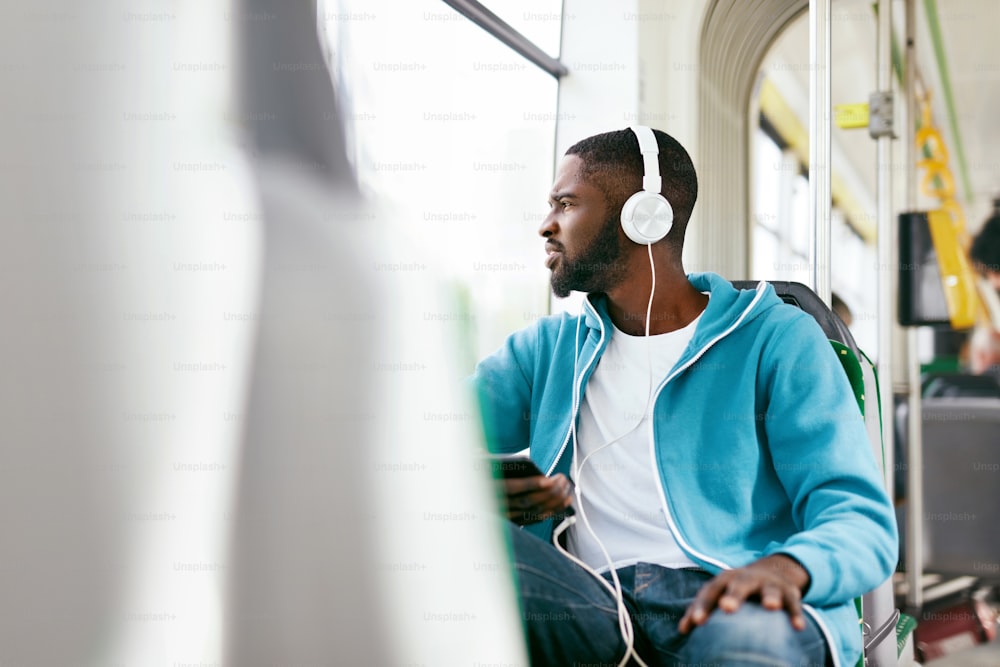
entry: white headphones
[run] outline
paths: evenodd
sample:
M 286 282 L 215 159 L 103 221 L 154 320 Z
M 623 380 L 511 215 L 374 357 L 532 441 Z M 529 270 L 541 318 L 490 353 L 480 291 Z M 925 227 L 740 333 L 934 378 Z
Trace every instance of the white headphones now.
M 657 141 L 651 128 L 644 126 L 632 126 L 631 129 L 637 138 L 644 163 L 643 190 L 635 193 L 624 204 L 620 216 L 622 227 L 627 237 L 639 245 L 650 245 L 657 242 L 666 236 L 672 228 L 673 218 L 672 206 L 660 193 L 662 182 L 659 169 Z

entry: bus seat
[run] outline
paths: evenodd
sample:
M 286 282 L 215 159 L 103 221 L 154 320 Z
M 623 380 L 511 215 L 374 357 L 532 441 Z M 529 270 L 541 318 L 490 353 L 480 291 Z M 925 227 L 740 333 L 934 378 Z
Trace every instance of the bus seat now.
M 926 570 L 944 574 L 965 575 L 994 579 L 1000 578 L 1000 569 L 996 564 L 1000 546 L 1000 535 L 996 528 L 1000 523 L 1000 485 L 995 484 L 1000 465 L 1000 398 L 969 396 L 924 398 L 922 404 L 923 456 L 924 469 L 935 473 L 923 477 L 923 494 L 924 566 Z M 899 405 L 900 441 L 906 443 L 908 404 Z
M 864 419 L 875 458 L 884 472 L 885 463 L 877 376 L 872 362 L 858 347 L 848 327 L 810 288 L 800 283 L 787 281 L 768 281 L 782 300 L 803 310 L 815 319 L 829 339 L 846 373 Z M 862 629 L 864 652 L 859 664 L 871 667 L 889 667 L 912 662 L 912 646 L 911 635 L 915 626 L 911 618 L 901 614 L 896 607 L 891 577 L 856 602 L 859 609 L 859 623 Z M 736 289 L 755 289 L 758 283 L 754 281 L 731 281 Z M 873 398 L 870 409 L 866 409 L 868 398 Z M 894 637 L 896 642 L 886 641 Z
M 922 380 L 922 396 L 926 398 L 947 397 L 971 397 L 1000 398 L 1000 381 L 992 375 L 976 375 L 957 373 L 934 373 L 923 375 Z
M 1000 375 L 974 375 L 965 373 L 935 372 L 921 375 L 921 394 L 923 399 L 934 398 L 1000 398 Z M 899 501 L 906 498 L 906 477 L 907 451 L 905 446 L 906 438 L 908 408 L 906 407 L 907 397 L 896 397 L 894 426 L 895 430 L 895 498 Z

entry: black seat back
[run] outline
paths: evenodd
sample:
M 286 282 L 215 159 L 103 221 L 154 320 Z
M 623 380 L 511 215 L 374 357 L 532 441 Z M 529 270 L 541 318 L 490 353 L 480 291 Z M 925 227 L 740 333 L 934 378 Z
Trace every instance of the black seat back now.
M 775 290 L 778 296 L 785 302 L 795 306 L 809 314 L 818 322 L 828 339 L 840 343 L 849 349 L 860 359 L 860 351 L 849 329 L 839 316 L 828 307 L 811 289 L 802 283 L 790 281 L 767 281 Z M 760 281 L 745 280 L 730 281 L 738 289 L 755 289 Z

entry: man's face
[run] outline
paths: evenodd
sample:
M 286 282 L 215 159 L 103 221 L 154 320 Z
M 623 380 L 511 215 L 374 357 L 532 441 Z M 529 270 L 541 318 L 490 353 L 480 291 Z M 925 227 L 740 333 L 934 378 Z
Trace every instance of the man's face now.
M 549 254 L 546 264 L 551 270 L 551 283 L 554 294 L 561 298 L 568 296 L 570 291 L 597 292 L 605 291 L 621 282 L 627 274 L 623 237 L 620 228 L 618 210 L 609 211 L 606 197 L 600 189 L 583 178 L 583 161 L 577 156 L 572 155 L 562 158 L 549 199 L 550 211 L 539 229 L 539 234 L 546 239 L 545 247 Z

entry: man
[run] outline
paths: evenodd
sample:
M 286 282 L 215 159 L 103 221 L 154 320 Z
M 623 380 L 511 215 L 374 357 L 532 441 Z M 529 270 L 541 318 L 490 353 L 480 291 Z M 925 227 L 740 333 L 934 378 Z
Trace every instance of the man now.
M 989 288 L 1000 294 L 1000 202 L 995 202 L 995 212 L 986 222 L 973 241 L 970 251 L 970 257 L 976 269 L 981 273 L 988 283 Z M 976 327 L 970 339 L 970 370 L 977 374 L 987 373 L 1000 367 L 1000 333 L 990 321 L 981 321 Z
M 854 665 L 862 646 L 853 599 L 887 579 L 898 558 L 893 508 L 884 490 L 849 383 L 822 331 L 808 315 L 781 302 L 768 285 L 741 292 L 715 274 L 685 275 L 681 260 L 684 232 L 697 196 L 697 177 L 686 150 L 668 134 L 654 131 L 663 195 L 673 208 L 673 222 L 666 237 L 648 246 L 630 241 L 618 220 L 624 201 L 641 188 L 646 174 L 635 132 L 624 130 L 590 137 L 571 147 L 559 166 L 549 200 L 551 210 L 541 225 L 554 294 L 588 293 L 580 316 L 550 316 L 511 336 L 501 349 L 478 365 L 474 379 L 480 397 L 488 443 L 494 452 L 514 452 L 530 446 L 531 457 L 548 476 L 504 481 L 511 520 L 529 527 L 510 532 L 533 665 L 617 664 L 626 652 L 628 629 L 619 627 L 616 594 L 549 543 L 553 522 L 543 520 L 573 505 L 578 519 L 566 534 L 570 553 L 609 581 L 619 580 L 639 655 L 646 664 L 834 664 Z

